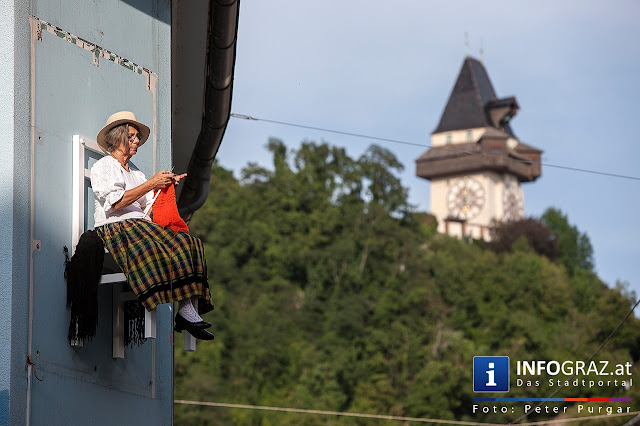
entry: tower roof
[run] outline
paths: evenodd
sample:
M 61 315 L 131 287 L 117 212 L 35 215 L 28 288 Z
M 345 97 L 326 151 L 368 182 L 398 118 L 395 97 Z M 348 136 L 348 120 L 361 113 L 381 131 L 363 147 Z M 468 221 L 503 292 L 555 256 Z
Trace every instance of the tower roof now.
M 514 97 L 501 99 L 497 97 L 486 70 L 481 62 L 474 58 L 467 56 L 458 77 L 438 125 L 434 133 L 483 127 L 493 127 L 504 131 L 511 136 L 515 136 L 510 127 L 508 121 L 517 112 L 518 106 Z

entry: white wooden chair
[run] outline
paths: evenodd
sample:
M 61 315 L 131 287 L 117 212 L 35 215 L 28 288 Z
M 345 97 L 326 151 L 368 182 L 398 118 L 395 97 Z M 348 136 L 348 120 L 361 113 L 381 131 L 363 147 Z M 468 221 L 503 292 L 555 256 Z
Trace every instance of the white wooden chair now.
M 72 167 L 73 182 L 72 187 L 73 194 L 72 211 L 72 252 L 73 254 L 81 235 L 86 231 L 85 208 L 85 197 L 86 191 L 85 180 L 90 180 L 90 170 L 86 166 L 86 154 L 85 150 L 89 150 L 101 156 L 106 154 L 98 144 L 79 135 L 74 135 L 72 143 L 73 162 Z M 105 248 L 105 265 L 101 279 L 100 284 L 112 284 L 113 306 L 112 328 L 113 332 L 112 345 L 114 358 L 124 358 L 124 302 L 135 299 L 135 296 L 126 283 L 126 278 L 109 253 Z M 149 312 L 145 310 L 145 338 L 156 338 L 156 330 L 157 314 L 156 310 Z M 184 349 L 188 351 L 195 351 L 195 338 L 185 330 Z M 73 346 L 82 346 L 82 341 L 71 342 Z M 87 210 L 91 213 L 93 204 L 92 199 Z

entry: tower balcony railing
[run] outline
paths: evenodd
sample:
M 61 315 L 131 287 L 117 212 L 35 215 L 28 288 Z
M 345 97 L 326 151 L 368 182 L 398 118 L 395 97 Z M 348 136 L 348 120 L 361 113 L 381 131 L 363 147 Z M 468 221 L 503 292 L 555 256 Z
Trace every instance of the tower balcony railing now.
M 532 181 L 540 176 L 539 154 L 517 154 L 507 148 L 506 144 L 493 141 L 486 143 L 481 142 L 467 150 L 456 149 L 449 152 L 442 148 L 434 155 L 418 159 L 416 174 L 421 177 L 431 179 L 482 171 L 491 171 L 514 174 L 520 181 Z

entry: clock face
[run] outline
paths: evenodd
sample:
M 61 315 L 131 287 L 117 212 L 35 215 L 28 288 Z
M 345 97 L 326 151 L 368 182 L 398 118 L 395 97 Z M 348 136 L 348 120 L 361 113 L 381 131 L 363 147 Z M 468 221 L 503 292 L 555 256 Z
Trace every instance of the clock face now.
M 503 208 L 504 212 L 503 221 L 512 221 L 522 219 L 524 215 L 523 199 L 521 190 L 515 182 L 511 182 L 505 186 L 503 197 Z
M 448 208 L 451 215 L 455 218 L 463 220 L 471 219 L 475 217 L 481 212 L 485 202 L 485 192 L 481 183 L 475 179 L 465 176 L 464 178 L 456 180 L 450 188 L 448 195 Z

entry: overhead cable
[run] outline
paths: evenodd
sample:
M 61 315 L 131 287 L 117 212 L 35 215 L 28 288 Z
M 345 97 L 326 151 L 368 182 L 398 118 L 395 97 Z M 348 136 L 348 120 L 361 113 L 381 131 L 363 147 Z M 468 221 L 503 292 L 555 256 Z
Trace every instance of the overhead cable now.
M 368 135 L 359 134 L 351 132 L 342 131 L 323 128 L 286 122 L 279 121 L 261 118 L 257 118 L 252 116 L 240 114 L 231 113 L 231 117 L 236 118 L 254 121 L 261 121 L 276 124 L 287 126 L 307 129 L 343 135 L 361 138 L 408 145 L 422 147 L 428 147 L 423 144 L 419 144 L 411 142 Z
M 492 423 L 486 423 L 440 419 L 421 418 L 351 412 L 345 412 L 305 409 L 284 407 L 266 406 L 262 406 L 246 404 L 238 404 L 215 402 L 183 400 L 174 400 L 174 404 L 178 404 L 215 407 L 239 409 L 261 410 L 268 411 L 296 413 L 323 415 L 330 415 L 363 418 L 372 418 L 408 422 L 431 423 L 471 426 L 501 426 L 500 424 Z M 562 419 L 538 421 L 529 423 L 524 423 L 519 426 L 529 426 L 549 424 L 563 424 L 578 421 L 589 421 L 607 418 L 632 416 L 633 415 L 639 415 L 640 411 L 584 417 L 566 418 Z
M 433 148 L 428 144 L 422 144 L 401 140 L 381 137 L 331 129 L 294 123 L 255 117 L 243 114 L 231 113 L 232 118 L 254 121 L 261 121 L 269 123 L 318 131 L 360 138 L 393 143 L 419 147 L 424 148 Z M 640 181 L 640 177 L 613 173 L 561 165 L 547 163 L 541 162 L 542 166 L 578 172 L 593 174 L 624 179 Z M 456 152 L 461 153 L 491 157 L 497 156 L 491 154 L 456 150 Z M 512 160 L 526 163 L 530 163 L 526 160 L 514 159 Z M 442 146 L 441 149 L 447 149 L 447 146 Z
M 484 423 L 464 421 L 437 419 L 422 418 L 398 416 L 373 414 L 350 412 L 344 412 L 320 410 L 304 409 L 284 407 L 262 406 L 243 404 L 237 404 L 213 402 L 180 400 L 174 400 L 174 403 L 181 404 L 218 407 L 234 408 L 271 411 L 288 412 L 322 415 L 328 415 L 352 417 L 365 418 L 371 418 L 409 422 L 431 423 L 457 425 L 474 426 L 501 426 L 500 424 L 494 423 Z

